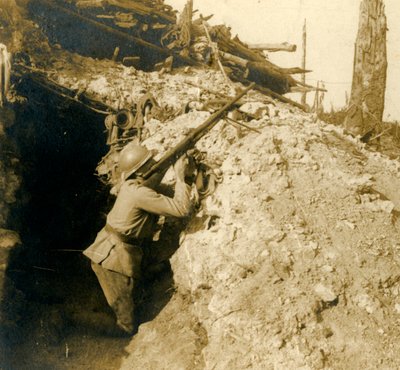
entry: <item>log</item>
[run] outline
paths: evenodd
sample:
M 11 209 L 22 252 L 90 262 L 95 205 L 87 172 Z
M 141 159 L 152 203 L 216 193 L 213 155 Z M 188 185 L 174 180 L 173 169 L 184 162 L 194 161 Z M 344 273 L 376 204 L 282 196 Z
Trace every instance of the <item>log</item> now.
M 290 68 L 280 68 L 281 71 L 286 74 L 300 74 L 309 73 L 313 71 L 311 70 L 303 69 L 298 67 L 294 67 Z
M 300 81 L 294 80 L 294 79 L 292 80 L 296 82 L 296 85 L 305 87 L 306 88 L 315 89 L 315 87 L 311 85 L 309 85 Z
M 290 74 L 309 73 L 313 71 L 309 70 L 302 70 L 304 69 L 298 67 L 286 68 L 281 68 L 266 60 L 265 59 L 263 63 L 256 63 L 256 65 L 264 66 L 266 68 L 272 71 L 283 74 Z M 245 59 L 232 54 L 221 51 L 220 52 L 221 56 L 226 60 L 245 68 L 248 66 L 249 61 Z
M 255 84 L 254 89 L 266 95 L 288 104 L 290 104 L 304 111 L 304 112 L 308 112 L 308 108 L 304 105 L 303 105 L 284 96 L 275 92 L 268 88 Z M 232 76 L 232 79 L 245 85 L 249 85 L 247 84 L 250 82 L 243 78 L 241 78 L 237 76 Z
M 253 62 L 249 62 L 247 66 L 248 70 L 248 74 L 245 77 L 251 81 L 253 81 L 262 86 L 267 86 L 276 92 L 280 94 L 284 94 L 290 91 L 290 87 L 297 86 L 293 79 L 289 76 L 279 71 L 270 68 L 262 63 Z
M 263 63 L 252 62 L 232 54 L 220 51 L 220 54 L 224 60 L 244 68 L 249 69 L 248 75 L 244 77 L 250 80 L 256 82 L 260 85 L 265 84 L 271 86 L 271 84 L 278 84 L 282 90 L 275 92 L 282 93 L 290 92 L 293 87 L 300 86 L 306 88 L 301 90 L 302 92 L 309 91 L 315 91 L 315 87 L 296 80 L 290 76 L 290 73 L 307 73 L 312 71 L 302 69 L 297 67 L 291 68 L 281 68 L 267 61 Z
M 224 59 L 229 62 L 231 62 L 235 64 L 244 68 L 246 68 L 249 61 L 243 58 L 237 56 L 220 50 L 219 52 L 223 59 Z
M 266 51 L 271 52 L 283 51 L 290 52 L 295 52 L 297 49 L 297 45 L 285 42 L 283 43 L 269 43 L 251 44 L 247 44 L 250 49 Z
M 249 61 L 231 54 L 223 52 L 220 52 L 221 56 L 227 61 L 232 62 L 246 69 L 245 78 L 251 81 L 255 82 L 259 85 L 273 87 L 273 90 L 280 94 L 282 94 L 290 91 L 290 87 L 297 85 L 294 80 L 284 73 L 281 72 L 279 68 L 272 64 L 256 62 Z
M 132 66 L 136 68 L 139 66 L 140 62 L 140 57 L 134 56 L 130 57 L 124 57 L 122 60 L 122 64 L 128 67 L 132 67 Z
M 214 34 L 220 50 L 227 52 L 231 54 L 234 54 L 251 61 L 256 61 L 261 62 L 265 61 L 265 57 L 260 53 L 255 52 L 255 50 L 251 50 L 237 38 L 236 39 L 232 39 L 226 34 L 225 29 L 220 27 L 216 26 L 211 29 L 211 33 Z

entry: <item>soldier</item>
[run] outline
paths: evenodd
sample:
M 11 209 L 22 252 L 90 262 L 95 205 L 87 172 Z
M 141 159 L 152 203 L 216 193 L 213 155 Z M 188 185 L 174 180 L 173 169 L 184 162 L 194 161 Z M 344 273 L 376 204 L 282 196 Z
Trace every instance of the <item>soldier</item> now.
M 174 167 L 176 177 L 175 192 L 173 199 L 155 191 L 153 187 L 161 181 L 161 176 L 146 183 L 135 175 L 142 168 L 152 162 L 152 154 L 144 147 L 134 143 L 130 143 L 121 151 L 119 159 L 119 167 L 123 181 L 113 207 L 107 216 L 105 227 L 98 233 L 96 239 L 83 253 L 91 260 L 91 264 L 100 284 L 108 303 L 115 313 L 118 327 L 128 334 L 134 334 L 137 329 L 134 310 L 133 292 L 141 275 L 141 264 L 143 253 L 141 246 L 144 240 L 152 237 L 159 216 L 186 217 L 191 210 L 190 193 L 191 187 L 184 181 L 191 175 L 186 156 L 182 156 L 176 163 Z

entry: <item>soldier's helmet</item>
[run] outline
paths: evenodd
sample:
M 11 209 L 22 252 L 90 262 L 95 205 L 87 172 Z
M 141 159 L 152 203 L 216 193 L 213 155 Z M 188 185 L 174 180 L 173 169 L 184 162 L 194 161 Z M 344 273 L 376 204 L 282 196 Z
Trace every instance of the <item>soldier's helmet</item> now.
M 125 180 L 143 166 L 147 162 L 152 158 L 152 153 L 145 147 L 133 142 L 131 142 L 124 147 L 121 151 L 119 157 L 119 170 L 122 176 L 123 180 Z

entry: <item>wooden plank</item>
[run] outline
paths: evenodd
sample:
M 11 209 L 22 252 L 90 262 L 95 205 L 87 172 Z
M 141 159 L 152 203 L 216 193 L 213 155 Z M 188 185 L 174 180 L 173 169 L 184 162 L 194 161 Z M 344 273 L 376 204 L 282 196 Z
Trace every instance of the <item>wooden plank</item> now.
M 297 49 L 297 45 L 293 44 L 290 44 L 286 42 L 282 42 L 284 43 L 262 43 L 248 44 L 249 49 L 259 50 L 263 50 L 271 52 L 283 51 L 290 52 L 295 52 Z

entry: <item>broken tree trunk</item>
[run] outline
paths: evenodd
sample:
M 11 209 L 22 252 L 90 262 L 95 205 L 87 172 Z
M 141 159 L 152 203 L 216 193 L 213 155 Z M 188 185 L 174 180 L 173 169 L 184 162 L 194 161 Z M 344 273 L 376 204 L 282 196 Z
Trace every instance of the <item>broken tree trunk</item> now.
M 363 0 L 360 7 L 360 16 L 358 33 L 355 47 L 352 88 L 345 124 L 346 129 L 355 135 L 369 136 L 373 133 L 379 133 L 381 130 L 381 125 L 384 108 L 384 102 L 386 83 L 387 62 L 386 39 L 387 23 L 384 11 L 384 5 L 382 0 Z
M 219 49 L 225 52 L 236 55 L 249 61 L 264 62 L 265 58 L 262 53 L 255 50 L 250 49 L 236 37 L 232 40 L 229 31 L 225 26 L 213 26 L 210 32 L 218 42 Z
M 296 85 L 292 83 L 291 77 L 268 67 L 262 63 L 252 62 L 248 62 L 246 72 L 244 76 L 247 79 L 251 81 L 257 82 L 259 85 L 268 87 L 271 86 L 274 91 L 280 94 L 284 94 L 290 91 L 290 88 Z
M 256 62 L 249 61 L 240 57 L 224 52 L 220 51 L 221 57 L 227 62 L 233 63 L 239 66 L 245 70 L 243 77 L 250 81 L 256 82 L 259 85 L 271 88 L 274 91 L 280 94 L 286 93 L 290 91 L 290 87 L 296 85 L 296 83 L 293 84 L 291 76 L 281 72 L 279 68 L 276 68 L 273 64 Z

